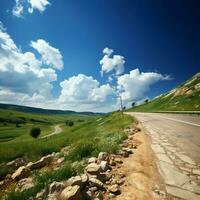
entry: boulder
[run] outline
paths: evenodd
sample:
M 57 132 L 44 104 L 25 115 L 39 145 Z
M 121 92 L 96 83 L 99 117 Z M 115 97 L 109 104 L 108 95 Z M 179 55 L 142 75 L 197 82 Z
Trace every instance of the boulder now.
M 120 194 L 120 190 L 118 185 L 116 184 L 109 186 L 108 189 L 111 193 L 116 194 Z
M 88 181 L 88 176 L 86 174 L 82 174 L 81 177 L 82 184 L 85 185 Z
M 36 194 L 35 200 L 42 200 L 43 196 L 44 196 L 46 191 L 44 190 L 46 189 L 42 189 L 41 191 Z
M 82 184 L 82 180 L 81 176 L 75 176 L 70 178 L 66 181 L 66 185 L 68 186 L 72 186 L 76 185 L 81 186 Z
M 99 165 L 95 163 L 92 163 L 90 164 L 85 168 L 86 172 L 90 174 L 95 175 L 99 174 L 100 170 L 100 165 Z
M 79 200 L 81 196 L 80 191 L 80 186 L 76 185 L 72 186 L 69 186 L 64 189 L 61 194 L 60 197 L 61 200 Z
M 57 160 L 57 164 L 60 164 L 64 162 L 65 159 L 66 158 L 62 157 Z
M 29 178 L 25 178 L 20 180 L 17 185 L 17 191 L 18 189 L 21 193 L 22 192 L 33 187 L 34 186 L 33 181 L 33 180 L 30 176 Z
M 21 167 L 20 167 L 13 173 L 11 177 L 12 179 L 17 181 L 23 178 L 27 178 L 30 174 L 30 172 L 29 168 L 28 168 L 24 166 L 23 166 Z
M 14 160 L 9 162 L 6 164 L 7 166 L 12 168 L 15 169 L 19 168 L 21 166 L 25 165 L 27 162 L 27 158 L 23 157 L 22 158 L 18 158 Z
M 52 194 L 56 192 L 57 193 L 62 191 L 65 187 L 65 185 L 61 182 L 57 182 L 55 181 L 51 183 L 49 187 L 49 194 Z
M 92 157 L 88 159 L 88 163 L 90 164 L 91 163 L 96 163 L 97 162 L 97 158 L 96 157 Z
M 106 161 L 101 161 L 100 164 L 100 171 L 103 172 L 107 171 L 109 168 L 108 162 Z
M 28 163 L 27 166 L 29 168 L 32 170 L 37 169 L 39 169 L 49 164 L 53 157 L 53 155 L 48 155 L 41 158 L 41 159 L 36 162 L 33 163 L 31 162 Z
M 103 183 L 99 180 L 98 179 L 93 177 L 89 177 L 89 182 L 92 187 L 96 187 L 100 189 L 103 189 L 104 187 Z
M 104 152 L 100 152 L 98 156 L 98 160 L 100 161 L 104 161 L 108 160 L 109 155 L 107 154 L 109 153 Z

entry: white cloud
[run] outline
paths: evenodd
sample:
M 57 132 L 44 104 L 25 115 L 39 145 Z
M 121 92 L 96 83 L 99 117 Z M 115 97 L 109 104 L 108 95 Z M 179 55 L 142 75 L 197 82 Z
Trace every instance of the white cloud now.
M 55 47 L 50 46 L 50 44 L 46 42 L 46 41 L 42 39 L 38 39 L 37 41 L 31 41 L 31 43 L 30 45 L 40 53 L 42 57 L 42 61 L 46 64 L 51 66 L 55 68 L 56 69 L 62 70 L 63 66 L 63 59 L 61 54 L 59 50 L 60 49 L 53 48 Z
M 117 100 L 112 98 L 116 95 L 114 89 L 108 84 L 100 86 L 99 82 L 92 77 L 81 74 L 79 74 L 79 75 L 71 77 L 68 79 L 60 83 L 61 88 L 62 88 L 60 97 L 59 98 L 59 102 L 64 105 L 76 109 L 84 110 L 84 109 L 88 110 L 99 111 L 109 111 L 113 109 L 114 102 Z
M 37 11 L 43 12 L 46 8 L 49 4 L 50 6 L 50 2 L 47 0 L 28 0 L 28 1 L 30 5 L 29 10 L 28 8 L 29 13 L 32 13 L 34 9 L 39 10 Z
M 119 75 L 123 73 L 124 71 L 124 67 L 125 61 L 123 56 L 119 55 L 113 55 L 113 57 L 111 57 L 111 55 L 114 51 L 112 49 L 106 48 L 103 51 L 104 55 L 105 54 L 102 59 L 101 59 L 99 63 L 100 63 L 101 67 L 101 74 L 106 73 L 108 73 L 114 70 L 117 76 L 118 75 Z
M 154 84 L 159 81 L 164 80 L 170 80 L 170 78 L 169 76 L 165 76 L 161 74 L 153 72 L 142 72 L 140 73 L 139 69 L 131 70 L 129 74 L 125 74 L 119 77 L 117 82 L 118 84 L 118 90 L 121 91 L 122 99 L 127 102 L 130 101 L 136 101 L 140 100 L 145 97 L 146 93 L 150 88 L 150 86 Z
M 42 62 L 39 60 L 37 60 L 34 54 L 30 52 L 23 53 L 15 44 L 11 37 L 4 31 L 6 30 L 1 28 L 0 31 L 0 89 L 2 94 L 6 92 L 9 94 L 13 94 L 15 93 L 19 95 L 26 95 L 30 97 L 38 95 L 48 98 L 51 98 L 52 82 L 57 79 L 57 75 L 55 70 L 51 68 L 46 68 L 42 67 Z M 0 100 L 2 100 L 3 96 L 0 96 Z
M 15 5 L 12 10 L 12 14 L 17 17 L 22 17 L 24 13 L 24 12 L 28 11 L 29 13 L 33 13 L 34 10 L 37 10 L 42 13 L 44 10 L 45 12 L 46 7 L 49 5 L 51 5 L 49 1 L 47 0 L 15 0 Z

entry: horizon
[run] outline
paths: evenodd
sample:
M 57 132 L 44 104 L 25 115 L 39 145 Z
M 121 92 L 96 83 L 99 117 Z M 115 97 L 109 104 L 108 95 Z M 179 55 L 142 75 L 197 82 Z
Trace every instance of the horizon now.
M 142 102 L 147 98 L 151 99 L 169 91 L 199 72 L 200 58 L 199 60 L 200 28 L 199 22 L 200 16 L 198 10 L 200 3 L 196 1 L 177 1 L 159 2 L 155 0 L 149 1 L 111 1 L 107 2 L 101 1 L 67 1 L 54 2 L 50 0 L 35 0 L 30 2 L 26 1 L 5 0 L 0 3 L 1 7 L 0 12 L 0 103 L 19 105 L 45 109 L 68 110 L 83 112 L 110 112 L 119 108 L 119 100 L 117 96 L 121 95 L 125 106 L 129 107 L 132 102 Z

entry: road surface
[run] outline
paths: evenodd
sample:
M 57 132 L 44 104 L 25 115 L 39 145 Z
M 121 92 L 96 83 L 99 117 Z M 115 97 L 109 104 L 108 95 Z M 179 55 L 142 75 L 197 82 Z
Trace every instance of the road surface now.
M 54 135 L 58 134 L 62 132 L 62 128 L 60 126 L 62 125 L 55 125 L 54 127 L 54 131 L 51 133 L 40 138 L 46 138 L 51 136 Z
M 147 134 L 151 137 L 152 144 L 152 148 L 157 158 L 157 162 L 159 170 L 166 184 L 166 189 L 168 193 L 183 199 L 187 199 L 200 200 L 200 116 L 196 115 L 167 114 L 158 113 L 129 113 L 138 119 L 142 124 L 145 129 Z

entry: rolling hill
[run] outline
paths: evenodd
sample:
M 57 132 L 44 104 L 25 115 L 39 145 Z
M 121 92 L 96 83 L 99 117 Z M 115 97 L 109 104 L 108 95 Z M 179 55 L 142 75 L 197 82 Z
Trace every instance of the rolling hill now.
M 147 103 L 137 106 L 128 110 L 129 111 L 138 111 L 147 112 L 168 111 L 200 111 L 200 72 L 196 74 L 192 77 L 192 78 L 188 80 L 172 90 L 157 97 Z

